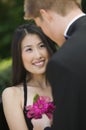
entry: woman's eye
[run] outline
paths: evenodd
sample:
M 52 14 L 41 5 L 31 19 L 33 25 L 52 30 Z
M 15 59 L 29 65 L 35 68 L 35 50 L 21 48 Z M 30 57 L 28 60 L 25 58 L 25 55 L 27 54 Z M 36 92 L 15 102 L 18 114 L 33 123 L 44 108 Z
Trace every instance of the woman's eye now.
M 31 48 L 27 48 L 29 49 L 26 49 L 26 51 L 30 51 L 29 52 L 33 50 Z
M 45 44 L 41 44 L 40 47 L 46 47 Z

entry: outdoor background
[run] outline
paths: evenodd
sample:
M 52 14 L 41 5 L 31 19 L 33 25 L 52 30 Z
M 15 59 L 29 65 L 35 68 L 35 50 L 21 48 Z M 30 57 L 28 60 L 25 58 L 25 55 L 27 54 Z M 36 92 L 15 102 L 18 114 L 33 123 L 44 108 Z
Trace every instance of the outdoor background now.
M 23 18 L 24 14 L 23 7 L 24 3 L 23 5 L 24 0 L 0 0 L 0 96 L 2 92 L 5 87 L 11 86 L 11 48 L 10 50 L 11 46 L 11 43 L 13 34 L 15 30 L 20 24 L 26 23 L 29 21 L 25 21 Z M 85 13 L 86 11 L 86 0 L 82 0 L 82 9 Z

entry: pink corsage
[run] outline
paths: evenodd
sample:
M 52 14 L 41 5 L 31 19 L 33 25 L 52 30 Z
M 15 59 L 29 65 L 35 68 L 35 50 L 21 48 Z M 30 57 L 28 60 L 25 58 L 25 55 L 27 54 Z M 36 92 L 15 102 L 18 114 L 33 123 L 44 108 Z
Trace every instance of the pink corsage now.
M 46 96 L 42 96 L 36 95 L 34 98 L 33 105 L 30 105 L 26 107 L 27 112 L 27 116 L 28 118 L 32 118 L 37 119 L 42 118 L 42 114 L 46 114 L 50 120 L 51 118 L 52 120 L 53 113 L 56 107 L 55 106 L 53 102 L 51 102 L 50 98 Z

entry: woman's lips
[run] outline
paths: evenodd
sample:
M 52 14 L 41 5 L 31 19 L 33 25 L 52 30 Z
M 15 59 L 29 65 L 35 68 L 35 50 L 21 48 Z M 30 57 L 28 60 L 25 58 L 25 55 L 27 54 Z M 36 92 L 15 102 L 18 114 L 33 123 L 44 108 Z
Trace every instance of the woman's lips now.
M 38 61 L 33 63 L 35 66 L 39 66 L 39 67 L 44 65 L 45 61 L 43 59 L 42 61 Z

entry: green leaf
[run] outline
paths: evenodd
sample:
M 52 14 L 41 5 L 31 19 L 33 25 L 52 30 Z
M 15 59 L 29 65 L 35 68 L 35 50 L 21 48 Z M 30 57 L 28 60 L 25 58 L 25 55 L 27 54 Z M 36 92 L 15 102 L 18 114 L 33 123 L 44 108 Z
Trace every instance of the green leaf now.
M 38 100 L 39 96 L 40 95 L 36 94 L 33 99 L 33 103 L 34 103 Z

